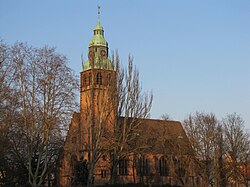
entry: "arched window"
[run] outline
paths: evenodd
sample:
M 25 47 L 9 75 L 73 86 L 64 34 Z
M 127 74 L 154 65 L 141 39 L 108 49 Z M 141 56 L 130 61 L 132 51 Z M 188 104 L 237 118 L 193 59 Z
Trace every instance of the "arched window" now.
M 120 159 L 118 164 L 119 168 L 119 169 L 118 172 L 119 170 L 119 175 L 128 175 L 128 159 L 124 158 L 122 159 Z
M 83 86 L 86 86 L 87 84 L 87 78 L 85 74 L 83 77 Z
M 168 176 L 169 174 L 168 165 L 167 167 L 167 162 L 166 158 L 162 156 L 159 161 L 159 164 L 160 176 Z
M 139 167 L 138 169 L 141 176 L 148 176 L 149 174 L 149 159 L 145 158 L 147 157 L 141 156 L 143 157 L 140 157 L 138 161 Z
M 107 176 L 107 170 L 101 170 L 101 178 L 106 178 Z
M 180 160 L 176 159 L 175 158 L 174 162 L 176 170 L 176 173 L 179 178 L 184 177 L 186 172 L 186 171 L 182 166 L 182 162 Z
M 96 78 L 96 84 L 102 85 L 102 77 L 101 73 L 97 73 Z

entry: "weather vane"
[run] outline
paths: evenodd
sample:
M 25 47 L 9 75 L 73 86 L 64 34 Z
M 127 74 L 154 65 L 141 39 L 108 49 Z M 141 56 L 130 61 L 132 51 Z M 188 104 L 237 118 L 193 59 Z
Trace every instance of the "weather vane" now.
M 101 6 L 99 4 L 98 6 L 98 19 L 100 22 L 100 10 Z

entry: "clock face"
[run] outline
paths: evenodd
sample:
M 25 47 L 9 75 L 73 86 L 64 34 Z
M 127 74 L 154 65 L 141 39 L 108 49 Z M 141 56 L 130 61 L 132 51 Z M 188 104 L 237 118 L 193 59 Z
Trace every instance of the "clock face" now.
M 91 51 L 89 51 L 88 58 L 91 60 L 93 60 L 94 53 Z
M 106 51 L 104 50 L 102 50 L 101 53 L 102 56 L 106 56 Z

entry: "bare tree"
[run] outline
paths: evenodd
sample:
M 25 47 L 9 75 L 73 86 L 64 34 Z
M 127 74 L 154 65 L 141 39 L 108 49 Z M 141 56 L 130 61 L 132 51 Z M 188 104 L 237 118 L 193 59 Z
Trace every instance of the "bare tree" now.
M 138 148 L 134 146 L 136 139 L 138 135 L 139 127 L 141 125 L 142 119 L 150 117 L 149 116 L 153 98 L 152 94 L 144 93 L 142 91 L 139 80 L 139 74 L 138 70 L 134 67 L 133 62 L 133 58 L 129 55 L 128 61 L 128 65 L 127 69 L 120 68 L 120 62 L 118 53 L 116 56 L 113 56 L 112 59 L 116 67 L 116 102 L 117 110 L 115 113 L 115 118 L 113 126 L 114 130 L 113 148 L 111 151 L 111 177 L 110 181 L 113 185 L 116 181 L 117 172 L 117 168 L 119 163 L 122 159 L 129 159 L 125 157 L 131 156 L 131 153 L 136 153 Z
M 244 121 L 238 114 L 234 113 L 227 115 L 224 119 L 223 117 L 222 123 L 224 128 L 225 138 L 225 144 L 227 152 L 227 180 L 231 182 L 232 183 L 242 183 L 246 180 L 244 180 L 245 175 L 242 172 L 240 168 L 243 167 L 243 163 L 245 163 L 246 157 L 248 153 L 250 146 L 250 136 L 248 132 L 244 129 Z
M 11 62 L 11 51 L 10 47 L 1 40 L 0 41 L 0 91 L 1 89 L 0 96 L 0 103 L 3 104 L 5 100 L 11 97 L 11 94 L 8 94 L 11 92 L 13 84 L 13 79 L 15 72 L 15 68 Z M 1 112 L 3 109 L 1 105 L 1 107 Z
M 1 123 L 0 129 L 3 133 L 3 131 L 7 132 L 8 130 L 9 125 L 6 125 L 8 120 L 10 119 L 10 115 L 12 115 L 17 107 L 18 102 L 17 98 L 17 92 L 14 87 L 14 78 L 16 73 L 16 69 L 13 63 L 12 62 L 12 57 L 11 48 L 1 40 L 0 41 L 0 125 Z
M 226 156 L 227 152 L 225 145 L 225 139 L 224 130 L 220 122 L 217 127 L 217 130 L 213 133 L 215 133 L 215 147 L 214 166 L 214 170 L 215 186 L 227 186 L 227 182 L 226 173 L 227 172 L 225 156 Z
M 22 122 L 24 126 L 24 130 L 27 141 L 27 151 L 29 178 L 29 183 L 33 186 L 40 186 L 44 181 L 47 175 L 49 163 L 57 159 L 58 154 L 50 154 L 53 149 L 52 142 L 55 135 L 62 132 L 63 125 L 67 124 L 72 111 L 77 105 L 75 101 L 75 90 L 77 90 L 78 86 L 77 80 L 71 70 L 66 64 L 67 60 L 63 55 L 56 53 L 54 48 L 45 47 L 40 49 L 29 47 L 28 45 L 21 43 L 17 43 L 12 47 L 13 55 L 13 59 L 12 63 L 14 63 L 17 71 L 15 78 L 16 87 L 20 95 L 20 102 L 21 104 L 20 111 L 22 115 Z
M 19 110 L 20 106 L 19 99 L 19 95 L 15 87 L 15 82 L 14 78 L 16 74 L 16 68 L 12 61 L 13 57 L 11 47 L 0 40 L 0 153 L 1 151 L 0 160 L 0 174 L 1 176 L 0 183 L 4 185 L 14 186 L 15 185 L 25 185 L 27 181 L 26 174 L 25 165 L 25 159 L 19 159 L 15 153 L 16 153 L 14 149 L 17 145 L 13 146 L 13 138 L 17 143 L 17 140 L 19 144 L 22 140 L 17 132 L 19 131 L 18 125 L 20 124 L 20 117 Z M 11 136 L 16 132 L 15 136 Z M 25 155 L 25 153 L 22 154 Z
M 190 115 L 184 122 L 183 124 L 190 141 L 191 144 L 195 154 L 199 161 L 199 165 L 201 166 L 202 170 L 201 174 L 202 174 L 205 184 L 206 187 L 207 187 L 214 184 L 214 175 L 215 159 L 214 161 L 215 155 L 215 133 L 217 129 L 217 120 L 214 114 L 199 113 L 197 112 L 194 116 Z
M 205 182 L 205 186 L 226 186 L 228 183 L 235 184 L 243 183 L 245 175 L 242 169 L 244 166 L 249 149 L 249 134 L 244 128 L 244 122 L 242 118 L 235 113 L 227 115 L 221 122 L 217 121 L 214 114 L 197 113 L 194 116 L 190 115 L 189 118 L 184 121 L 184 126 L 197 158 L 202 169 L 201 174 Z

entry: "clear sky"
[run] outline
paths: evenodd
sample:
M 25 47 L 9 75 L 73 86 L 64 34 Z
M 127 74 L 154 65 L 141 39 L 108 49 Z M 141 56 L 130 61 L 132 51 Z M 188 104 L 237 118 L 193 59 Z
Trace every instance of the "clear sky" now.
M 162 114 L 167 113 L 175 120 L 182 120 L 187 117 L 189 113 L 193 113 L 197 111 L 212 112 L 220 119 L 227 114 L 235 112 L 241 115 L 245 122 L 246 127 L 250 130 L 250 0 L 244 0 L 158 0 L 138 0 L 134 1 L 116 0 L 44 0 L 40 1 L 28 0 L 0 0 L 0 37 L 7 43 L 12 44 L 18 41 L 27 42 L 31 45 L 38 47 L 46 45 L 57 47 L 57 51 L 67 56 L 69 60 L 69 66 L 77 73 L 81 71 L 81 53 L 86 60 L 87 56 L 88 44 L 93 34 L 93 29 L 97 22 L 97 3 L 101 3 L 101 23 L 105 31 L 105 37 L 109 44 L 110 50 L 118 50 L 123 64 L 127 63 L 128 54 L 134 55 L 134 61 L 140 72 L 142 86 L 144 90 L 153 91 L 154 99 L 151 118 L 159 118 Z

